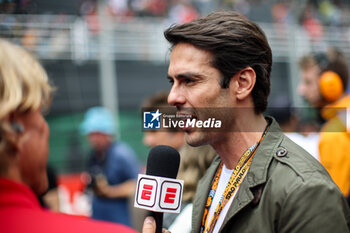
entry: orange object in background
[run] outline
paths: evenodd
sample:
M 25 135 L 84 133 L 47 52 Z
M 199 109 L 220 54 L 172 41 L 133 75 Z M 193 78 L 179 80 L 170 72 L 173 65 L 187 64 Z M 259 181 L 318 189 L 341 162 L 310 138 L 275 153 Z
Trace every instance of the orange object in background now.
M 85 191 L 87 184 L 87 173 L 76 173 L 74 174 L 64 174 L 58 176 L 58 182 L 60 205 L 60 211 L 64 213 L 84 216 L 91 216 L 91 203 Z

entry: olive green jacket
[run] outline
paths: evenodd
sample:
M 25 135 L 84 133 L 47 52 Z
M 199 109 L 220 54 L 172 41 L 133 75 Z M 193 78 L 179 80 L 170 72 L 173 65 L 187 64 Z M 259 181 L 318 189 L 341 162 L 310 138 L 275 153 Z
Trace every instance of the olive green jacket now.
M 342 233 L 349 232 L 350 224 L 350 212 L 346 200 L 325 169 L 314 158 L 284 135 L 275 120 L 273 119 L 268 132 L 257 149 L 249 171 L 240 186 L 221 227 L 219 232 L 256 233 Z M 204 207 L 211 184 L 212 179 L 221 161 L 217 156 L 205 175 L 199 182 L 193 205 L 192 226 L 192 233 L 199 233 Z

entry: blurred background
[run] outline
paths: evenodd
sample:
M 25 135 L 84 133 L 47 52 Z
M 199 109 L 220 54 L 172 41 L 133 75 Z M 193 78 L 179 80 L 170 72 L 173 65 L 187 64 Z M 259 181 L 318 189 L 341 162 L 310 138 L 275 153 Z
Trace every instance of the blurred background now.
M 168 45 L 163 36 L 164 29 L 173 24 L 186 22 L 217 9 L 235 9 L 260 25 L 266 33 L 273 53 L 272 89 L 270 100 L 282 95 L 287 95 L 294 107 L 301 107 L 307 105 L 296 92 L 299 79 L 298 58 L 312 51 L 325 51 L 330 45 L 339 48 L 350 58 L 350 0 L 283 0 L 279 1 L 257 0 L 84 0 L 0 0 L 0 36 L 25 47 L 36 55 L 46 69 L 53 83 L 57 87 L 51 109 L 46 116 L 51 130 L 49 163 L 60 176 L 75 174 L 79 174 L 86 169 L 88 144 L 84 136 L 80 134 L 79 127 L 85 111 L 90 107 L 100 105 L 106 106 L 114 112 L 117 121 L 119 138 L 128 143 L 136 152 L 140 161 L 145 164 L 148 148 L 142 144 L 142 127 L 140 106 L 147 96 L 161 90 L 169 90 L 170 86 L 166 78 L 168 62 Z

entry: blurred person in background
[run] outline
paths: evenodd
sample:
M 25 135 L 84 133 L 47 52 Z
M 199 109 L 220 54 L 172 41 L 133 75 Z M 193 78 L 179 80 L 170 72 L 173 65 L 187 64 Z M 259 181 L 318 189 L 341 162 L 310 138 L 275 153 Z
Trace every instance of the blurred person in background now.
M 182 201 L 181 208 L 181 212 L 178 214 L 173 216 L 172 221 L 167 223 L 167 225 L 163 224 L 164 227 L 175 233 L 179 232 L 184 233 L 190 233 L 192 229 L 192 224 L 191 219 L 192 215 L 193 203 L 194 198 L 197 187 L 199 181 L 203 176 L 213 160 L 216 155 L 215 151 L 210 145 L 206 145 L 195 147 L 189 146 L 186 142 L 186 145 L 180 150 L 180 154 L 181 158 L 180 163 L 177 179 L 184 180 L 184 185 Z
M 172 147 L 178 150 L 184 146 L 185 142 L 184 136 L 185 136 L 184 132 L 179 129 L 168 129 L 170 130 L 164 129 L 160 130 L 154 129 L 156 130 L 146 130 L 143 135 L 143 144 L 149 147 L 154 147 L 158 145 L 167 145 Z M 150 96 L 146 99 L 142 105 L 144 109 L 145 108 L 160 109 L 160 112 L 168 114 L 176 114 L 176 108 L 168 104 L 167 100 L 168 96 L 168 92 L 162 91 Z
M 125 224 L 131 226 L 131 221 L 128 200 L 135 192 L 137 176 L 139 172 L 139 163 L 136 155 L 132 148 L 125 143 L 119 140 L 115 141 L 114 137 L 115 131 L 115 124 L 113 116 L 110 111 L 103 107 L 94 107 L 87 110 L 85 117 L 80 127 L 81 131 L 87 138 L 92 148 L 89 163 L 89 173 L 91 177 L 91 186 L 93 190 L 92 209 L 92 218 L 95 219 L 108 221 Z
M 176 23 L 180 24 L 184 23 L 189 22 L 197 18 L 198 18 L 199 14 L 196 9 L 192 4 L 192 3 L 186 0 L 179 0 L 173 2 L 169 9 L 169 21 L 172 23 Z
M 47 211 L 40 206 L 37 196 L 42 194 L 48 189 L 47 166 L 49 147 L 49 128 L 42 114 L 49 107 L 53 88 L 49 83 L 47 74 L 36 59 L 23 49 L 4 40 L 0 39 L 0 226 L 1 232 L 12 233 L 48 233 L 62 233 L 66 232 L 87 233 L 100 232 L 111 233 L 135 233 L 135 231 L 120 224 L 103 223 L 83 218 Z
M 350 147 L 350 139 L 349 135 L 350 131 L 349 124 L 347 117 L 347 111 L 350 107 L 350 96 L 345 91 L 348 84 L 348 78 L 349 74 L 348 65 L 348 60 L 342 52 L 334 48 L 329 48 L 326 52 L 314 53 L 302 57 L 299 63 L 301 70 L 301 81 L 298 88 L 299 94 L 312 106 L 320 109 L 320 115 L 325 122 L 321 129 L 319 143 L 319 150 L 320 162 L 327 170 L 344 195 L 349 198 L 350 184 L 350 156 L 348 152 Z

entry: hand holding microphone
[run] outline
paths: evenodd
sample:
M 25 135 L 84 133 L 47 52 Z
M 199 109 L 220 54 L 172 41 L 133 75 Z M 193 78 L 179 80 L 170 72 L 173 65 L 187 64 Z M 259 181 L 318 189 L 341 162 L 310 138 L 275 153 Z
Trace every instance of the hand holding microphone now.
M 155 233 L 156 231 L 156 224 L 154 218 L 150 216 L 147 216 L 145 220 L 143 225 L 142 232 L 143 233 Z M 165 229 L 164 230 L 163 228 L 162 233 L 171 233 L 171 232 Z
M 162 233 L 163 212 L 179 213 L 181 208 L 181 201 L 183 189 L 183 180 L 176 180 L 180 159 L 179 153 L 173 147 L 161 145 L 153 148 L 151 150 L 148 157 L 146 175 L 139 175 L 137 184 L 137 188 L 134 207 L 151 210 L 150 214 L 155 220 L 156 226 L 156 233 Z M 153 233 L 154 231 L 152 220 L 147 217 L 144 224 L 143 233 Z
M 149 216 L 145 218 L 142 230 L 142 233 L 155 233 L 156 231 L 156 223 L 153 217 Z

